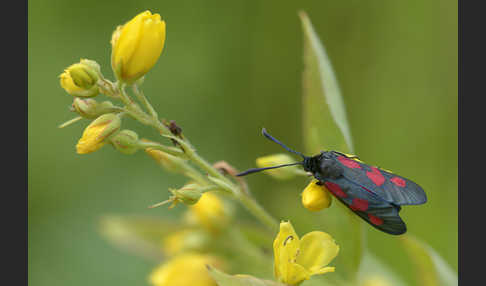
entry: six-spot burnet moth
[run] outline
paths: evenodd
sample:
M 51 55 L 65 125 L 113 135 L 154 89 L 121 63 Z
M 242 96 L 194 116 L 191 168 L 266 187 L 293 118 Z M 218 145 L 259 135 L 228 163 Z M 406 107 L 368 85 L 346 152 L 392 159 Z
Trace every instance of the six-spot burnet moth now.
M 410 180 L 383 169 L 365 164 L 356 157 L 335 151 L 322 151 L 317 155 L 309 157 L 291 149 L 273 137 L 263 128 L 262 132 L 265 137 L 280 145 L 286 150 L 302 157 L 304 161 L 295 163 L 262 168 L 250 169 L 236 175 L 242 176 L 264 170 L 296 165 L 302 165 L 305 171 L 310 172 L 320 183 L 325 185 L 330 192 L 356 214 L 374 227 L 389 234 L 398 235 L 406 232 L 406 226 L 398 214 L 402 205 L 415 205 L 424 204 L 427 200 L 426 194 L 420 186 Z

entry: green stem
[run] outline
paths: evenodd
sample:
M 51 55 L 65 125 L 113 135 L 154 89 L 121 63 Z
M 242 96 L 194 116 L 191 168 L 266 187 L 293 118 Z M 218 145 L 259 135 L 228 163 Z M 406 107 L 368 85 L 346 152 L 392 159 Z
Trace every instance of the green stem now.
M 253 198 L 242 192 L 237 192 L 236 196 L 241 203 L 245 206 L 250 213 L 251 213 L 264 224 L 269 227 L 272 232 L 277 232 L 279 228 L 279 222 L 266 212 L 266 210 L 257 203 Z
M 155 115 L 155 110 L 151 117 L 145 113 L 125 92 L 125 84 L 118 82 L 117 84 L 120 94 L 120 98 L 125 104 L 129 114 L 143 124 L 152 126 L 159 131 L 160 134 L 177 141 L 188 159 L 189 159 L 196 165 L 210 176 L 217 178 L 223 182 L 220 186 L 225 190 L 229 185 L 233 194 L 247 209 L 251 213 L 274 232 L 278 230 L 279 223 L 260 206 L 257 202 L 242 191 L 241 188 L 236 185 L 212 166 L 211 164 L 197 154 L 187 139 L 183 139 L 172 135 L 169 129 L 163 124 L 159 120 Z M 136 89 L 134 91 L 150 112 L 153 108 L 149 101 Z M 154 148 L 170 148 L 160 144 L 154 146 Z M 165 150 L 160 150 L 165 152 Z
M 147 109 L 152 117 L 153 119 L 158 121 L 158 114 L 149 102 L 147 98 L 144 96 L 143 92 L 139 90 L 137 85 L 135 83 L 132 87 L 132 89 L 134 93 L 137 97 L 143 104 Z

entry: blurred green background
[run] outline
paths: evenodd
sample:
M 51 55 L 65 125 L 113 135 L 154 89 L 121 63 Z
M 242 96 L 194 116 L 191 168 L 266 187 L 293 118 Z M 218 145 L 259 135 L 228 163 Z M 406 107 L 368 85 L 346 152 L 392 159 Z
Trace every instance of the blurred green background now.
M 265 127 L 276 137 L 297 150 L 302 150 L 301 106 L 302 38 L 301 26 L 297 13 L 301 9 L 307 12 L 332 61 L 344 98 L 357 154 L 366 162 L 392 170 L 419 183 L 426 191 L 429 201 L 426 205 L 405 207 L 401 213 L 408 226 L 408 231 L 434 247 L 456 271 L 458 266 L 457 159 L 457 1 L 444 0 L 380 1 L 345 0 L 341 1 L 96 1 L 33 0 L 28 2 L 28 187 L 28 272 L 30 285 L 143 285 L 154 264 L 121 251 L 99 236 L 98 219 L 105 214 L 141 214 L 176 217 L 183 207 L 169 211 L 165 208 L 147 209 L 148 205 L 166 199 L 168 187 L 178 187 L 186 181 L 183 177 L 163 172 L 143 151 L 131 156 L 122 155 L 109 146 L 89 155 L 77 155 L 74 147 L 88 121 L 84 121 L 60 130 L 57 125 L 75 116 L 67 110 L 73 100 L 60 88 L 58 76 L 64 68 L 83 57 L 98 61 L 106 77 L 113 78 L 110 67 L 110 40 L 113 29 L 146 9 L 160 13 L 167 23 L 167 37 L 165 49 L 155 68 L 147 75 L 143 88 L 162 118 L 175 119 L 203 156 L 213 162 L 224 159 L 241 170 L 254 166 L 256 157 L 283 151 L 260 135 L 260 127 Z M 248 181 L 256 198 L 279 219 L 292 219 L 298 233 L 319 229 L 319 222 L 301 206 L 299 195 L 308 181 L 304 178 L 281 182 L 264 175 L 253 175 Z M 414 281 L 407 255 L 396 238 L 367 227 L 368 243 L 373 251 L 409 283 Z M 123 127 L 137 130 L 141 136 L 158 139 L 156 132 L 125 119 Z M 252 219 L 243 209 L 238 215 Z

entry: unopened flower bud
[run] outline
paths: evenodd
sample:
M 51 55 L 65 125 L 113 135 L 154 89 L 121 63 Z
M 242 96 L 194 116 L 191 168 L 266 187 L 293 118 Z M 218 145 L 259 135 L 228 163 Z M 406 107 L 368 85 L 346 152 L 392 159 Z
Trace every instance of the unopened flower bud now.
M 138 146 L 138 134 L 133 131 L 129 130 L 122 130 L 110 138 L 110 140 L 113 146 L 119 151 L 124 154 L 125 154 L 129 155 L 134 153 L 139 149 Z
M 259 168 L 270 167 L 278 165 L 294 163 L 296 162 L 292 157 L 286 154 L 273 154 L 266 156 L 260 157 L 256 159 L 256 164 Z M 263 171 L 277 179 L 283 180 L 292 178 L 297 175 L 300 171 L 297 166 L 287 166 L 289 167 L 284 167 L 276 169 L 267 170 Z
M 332 202 L 332 198 L 327 189 L 325 185 L 320 185 L 317 180 L 313 179 L 304 190 L 302 194 L 302 203 L 304 207 L 311 211 L 319 211 L 330 206 Z
M 99 65 L 97 69 L 94 61 L 87 60 L 81 60 L 84 62 L 77 63 L 70 66 L 60 75 L 60 83 L 63 88 L 71 95 L 78 97 L 93 97 L 99 94 L 99 88 L 97 84 L 99 77 Z
M 170 172 L 179 173 L 186 169 L 184 169 L 185 160 L 179 158 L 162 151 L 152 148 L 147 148 L 146 147 L 145 152 L 159 164 L 165 169 Z
M 112 67 L 118 79 L 130 84 L 146 74 L 156 63 L 164 47 L 166 32 L 166 27 L 165 23 L 161 18 L 159 14 L 152 14 L 149 10 L 139 14 L 122 26 L 118 26 L 112 35 L 111 43 L 112 45 L 112 54 L 111 59 Z
M 72 105 L 74 109 L 81 117 L 89 119 L 93 119 L 98 117 L 103 114 L 108 113 L 113 111 L 113 105 L 110 101 L 106 101 L 99 103 L 95 100 L 90 98 L 82 98 L 76 97 L 74 100 Z
M 98 74 L 97 73 L 92 67 L 85 64 L 78 63 L 72 65 L 67 69 L 70 74 L 72 78 L 74 83 L 78 86 L 85 89 L 88 89 L 95 85 L 99 78 Z
M 227 226 L 230 221 L 231 215 L 230 211 L 219 196 L 212 192 L 204 193 L 197 203 L 190 207 L 190 211 L 192 214 L 196 222 L 206 228 L 209 232 L 217 234 L 218 233 Z
M 192 251 L 198 251 L 202 250 L 206 247 L 209 242 L 209 238 L 206 232 L 195 229 L 184 229 L 177 231 L 171 233 L 164 238 L 162 242 L 162 248 L 165 254 L 170 257 L 183 252 Z
M 77 152 L 79 154 L 84 154 L 93 152 L 101 148 L 105 144 L 107 143 L 107 139 L 114 134 L 120 129 L 121 123 L 121 119 L 117 115 L 112 113 L 108 113 L 100 116 L 88 125 L 84 131 L 82 136 L 78 142 L 76 146 Z
M 180 189 L 170 190 L 175 198 L 179 201 L 187 205 L 192 205 L 198 202 L 202 195 L 201 190 L 201 186 L 197 184 L 191 183 L 185 185 L 181 188 Z

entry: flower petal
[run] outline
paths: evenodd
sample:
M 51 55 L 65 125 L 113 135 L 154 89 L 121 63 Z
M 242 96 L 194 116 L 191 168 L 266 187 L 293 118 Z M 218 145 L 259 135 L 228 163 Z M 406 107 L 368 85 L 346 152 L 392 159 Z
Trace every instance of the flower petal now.
M 119 37 L 117 41 L 115 41 L 115 45 L 113 48 L 114 58 L 119 60 L 125 66 L 137 48 L 142 31 L 143 21 L 145 19 L 151 15 L 150 11 L 146 11 L 139 14 L 132 19 L 124 25 L 121 29 Z
M 165 21 L 161 21 L 159 14 L 155 14 L 150 17 L 143 20 L 141 31 L 141 35 L 139 39 L 139 43 L 129 62 L 127 62 L 125 68 L 127 73 L 126 75 L 128 78 L 133 77 L 137 77 L 146 73 L 153 67 L 159 58 L 163 49 L 165 41 Z
M 300 253 L 297 259 L 297 263 L 301 265 L 308 270 L 313 274 L 319 274 L 327 268 L 321 268 L 327 265 L 335 258 L 339 251 L 339 246 L 335 243 L 333 238 L 329 234 L 319 231 L 314 231 L 308 233 L 304 235 L 300 241 Z M 328 270 L 328 272 L 332 270 Z
M 284 281 L 288 276 L 288 272 L 296 270 L 290 265 L 295 263 L 297 256 L 299 252 L 299 239 L 295 231 L 290 222 L 280 222 L 280 230 L 275 239 L 273 244 L 274 254 L 274 267 L 275 277 L 281 281 Z
M 286 271 L 282 277 L 278 277 L 279 281 L 288 285 L 294 285 L 298 284 L 304 280 L 310 279 L 311 273 L 302 266 L 298 264 L 294 263 L 289 263 L 288 265 L 287 263 Z

